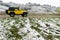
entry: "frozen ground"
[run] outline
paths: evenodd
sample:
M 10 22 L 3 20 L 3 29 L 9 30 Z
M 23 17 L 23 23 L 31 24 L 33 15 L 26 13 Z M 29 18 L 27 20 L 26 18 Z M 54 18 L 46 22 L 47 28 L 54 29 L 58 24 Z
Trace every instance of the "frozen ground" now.
M 38 18 L 40 19 L 34 18 L 8 18 L 4 19 L 0 19 L 0 40 L 60 40 L 60 18 Z

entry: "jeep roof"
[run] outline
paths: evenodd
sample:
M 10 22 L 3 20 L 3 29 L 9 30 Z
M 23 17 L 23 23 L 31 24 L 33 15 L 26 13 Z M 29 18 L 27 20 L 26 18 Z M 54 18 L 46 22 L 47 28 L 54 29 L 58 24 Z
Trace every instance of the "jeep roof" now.
M 12 10 L 19 9 L 19 7 L 9 7 L 9 10 Z

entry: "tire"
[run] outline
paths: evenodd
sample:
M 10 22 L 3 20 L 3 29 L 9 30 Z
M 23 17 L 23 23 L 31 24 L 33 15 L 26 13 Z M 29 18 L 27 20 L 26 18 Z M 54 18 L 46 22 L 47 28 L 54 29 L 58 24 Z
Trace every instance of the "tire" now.
M 10 14 L 10 17 L 14 17 L 15 15 L 14 11 L 13 13 L 12 11 Z
M 22 17 L 27 17 L 27 12 L 24 12 L 22 15 Z

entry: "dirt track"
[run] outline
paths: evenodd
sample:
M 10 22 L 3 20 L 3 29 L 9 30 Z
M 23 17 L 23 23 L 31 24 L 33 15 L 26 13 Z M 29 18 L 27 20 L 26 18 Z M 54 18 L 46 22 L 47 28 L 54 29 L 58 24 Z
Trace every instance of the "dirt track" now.
M 47 18 L 50 17 L 55 17 L 53 18 L 57 17 L 60 18 L 60 14 L 28 14 L 28 16 L 26 17 L 31 18 L 36 18 L 47 17 Z M 10 18 L 10 16 L 6 14 L 5 15 L 1 15 L 0 13 L 0 18 Z M 21 15 L 17 15 L 14 17 L 21 17 Z

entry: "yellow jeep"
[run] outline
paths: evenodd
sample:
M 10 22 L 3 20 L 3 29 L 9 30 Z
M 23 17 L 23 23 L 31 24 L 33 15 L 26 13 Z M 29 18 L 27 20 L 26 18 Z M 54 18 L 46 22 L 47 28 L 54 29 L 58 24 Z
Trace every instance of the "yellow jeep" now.
M 7 9 L 6 12 L 6 13 L 12 17 L 14 17 L 16 15 L 21 15 L 22 17 L 26 17 L 28 13 L 26 10 L 19 9 L 18 7 L 9 7 L 8 11 Z

